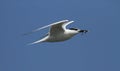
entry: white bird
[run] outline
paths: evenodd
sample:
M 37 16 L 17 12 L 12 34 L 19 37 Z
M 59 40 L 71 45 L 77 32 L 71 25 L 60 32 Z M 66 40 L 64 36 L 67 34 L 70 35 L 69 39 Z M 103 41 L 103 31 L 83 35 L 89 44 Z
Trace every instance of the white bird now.
M 50 29 L 47 35 L 43 38 L 39 40 L 29 44 L 29 45 L 34 44 L 40 43 L 43 42 L 57 42 L 64 41 L 69 39 L 75 35 L 79 33 L 85 33 L 89 31 L 87 30 L 83 30 L 75 28 L 71 28 L 67 29 L 66 26 L 74 22 L 74 21 L 63 20 L 58 22 L 42 27 L 32 31 L 31 33 L 38 31 L 45 28 L 50 27 Z

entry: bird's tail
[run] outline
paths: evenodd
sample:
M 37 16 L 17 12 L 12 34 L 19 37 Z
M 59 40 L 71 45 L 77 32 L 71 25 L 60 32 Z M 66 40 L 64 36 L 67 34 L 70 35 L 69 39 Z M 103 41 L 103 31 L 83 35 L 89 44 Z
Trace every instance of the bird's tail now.
M 48 36 L 44 38 L 36 41 L 32 43 L 27 44 L 29 45 L 38 44 L 39 43 L 46 42 L 49 37 Z
M 28 44 L 26 45 L 31 45 L 41 43 L 45 41 L 39 40 Z

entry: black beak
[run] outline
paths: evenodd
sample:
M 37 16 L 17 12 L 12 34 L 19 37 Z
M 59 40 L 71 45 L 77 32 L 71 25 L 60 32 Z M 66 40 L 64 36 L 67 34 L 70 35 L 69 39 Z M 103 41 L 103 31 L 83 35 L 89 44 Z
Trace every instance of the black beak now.
M 83 33 L 85 33 L 89 31 L 87 30 L 81 30 L 78 32 Z

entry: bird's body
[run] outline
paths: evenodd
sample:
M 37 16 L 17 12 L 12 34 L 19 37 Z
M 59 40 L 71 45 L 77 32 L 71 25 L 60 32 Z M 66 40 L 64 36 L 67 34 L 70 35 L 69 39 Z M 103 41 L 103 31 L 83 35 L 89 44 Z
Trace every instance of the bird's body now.
M 29 44 L 34 44 L 42 42 L 58 42 L 67 40 L 71 38 L 75 35 L 81 32 L 87 32 L 87 30 L 82 30 L 74 28 L 67 29 L 66 26 L 69 24 L 75 22 L 73 21 L 64 20 L 57 22 L 43 27 L 41 28 L 35 29 L 37 30 L 31 31 L 33 32 L 37 31 L 50 26 L 50 30 L 48 34 L 43 38 L 39 40 L 32 43 Z
M 72 36 L 76 35 L 75 34 L 71 34 L 69 30 L 64 31 L 66 32 L 55 34 L 57 35 L 48 35 L 49 37 L 47 39 L 48 42 L 55 42 L 64 41 L 69 39 L 73 37 Z

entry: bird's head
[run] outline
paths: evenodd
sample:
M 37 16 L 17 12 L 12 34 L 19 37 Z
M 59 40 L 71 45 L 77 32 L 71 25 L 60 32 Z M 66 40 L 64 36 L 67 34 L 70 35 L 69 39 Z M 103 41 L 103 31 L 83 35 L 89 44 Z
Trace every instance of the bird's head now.
M 77 34 L 78 33 L 85 33 L 89 31 L 87 30 L 83 30 L 75 28 L 69 28 L 69 30 L 71 30 Z

